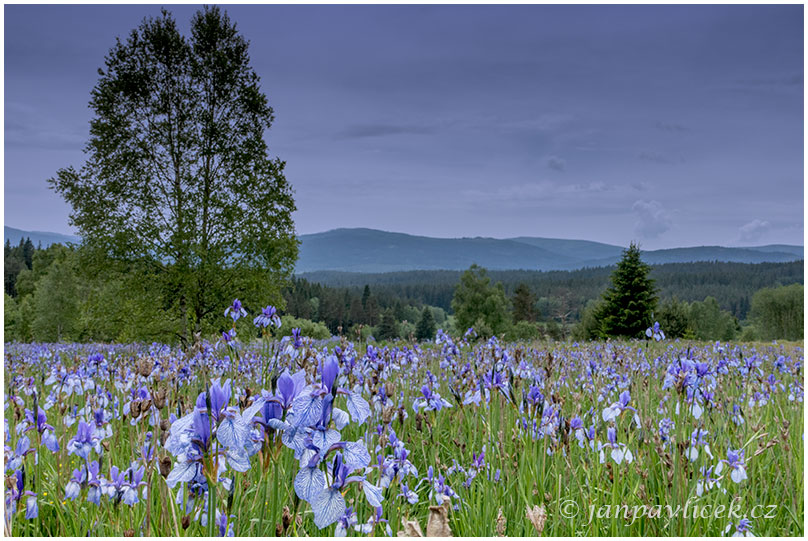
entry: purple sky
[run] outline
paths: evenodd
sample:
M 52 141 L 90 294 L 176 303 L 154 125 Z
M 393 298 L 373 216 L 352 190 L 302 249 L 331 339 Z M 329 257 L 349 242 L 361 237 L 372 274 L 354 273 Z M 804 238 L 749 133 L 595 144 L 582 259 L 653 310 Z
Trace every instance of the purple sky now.
M 296 191 L 298 234 L 342 227 L 366 227 L 433 236 L 537 236 L 586 239 L 625 245 L 634 238 L 648 249 L 701 244 L 746 245 L 773 243 L 803 244 L 803 5 L 783 6 L 380 6 L 225 6 L 250 44 L 251 61 L 276 112 L 276 123 L 266 135 L 271 153 L 287 160 L 287 176 Z M 86 106 L 100 66 L 117 36 L 124 36 L 147 15 L 158 15 L 160 6 L 5 6 L 5 224 L 22 229 L 70 232 L 67 206 L 45 183 L 61 166 L 81 166 L 91 112 Z M 169 6 L 185 32 L 195 6 Z

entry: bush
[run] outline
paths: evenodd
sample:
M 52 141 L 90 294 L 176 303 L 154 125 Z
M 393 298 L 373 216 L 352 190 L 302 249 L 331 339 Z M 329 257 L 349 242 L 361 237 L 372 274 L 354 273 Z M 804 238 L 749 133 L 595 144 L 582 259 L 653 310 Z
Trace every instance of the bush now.
M 472 326 L 480 337 L 489 337 L 493 335 L 502 336 L 510 328 L 509 302 L 505 295 L 504 288 L 500 282 L 493 286 L 485 268 L 473 265 L 461 276 L 460 283 L 456 286 L 451 304 L 456 317 L 456 325 L 461 335 Z
M 601 337 L 600 330 L 600 324 L 597 315 L 601 308 L 600 308 L 602 301 L 590 300 L 587 304 L 582 313 L 581 320 L 573 329 L 573 338 L 576 340 L 593 340 Z
M 689 326 L 698 340 L 732 340 L 740 330 L 737 320 L 729 312 L 721 310 L 715 298 L 711 297 L 707 297 L 703 302 L 694 302 L 690 304 L 689 313 Z
M 305 319 L 301 319 L 288 315 L 281 316 L 282 326 L 277 336 L 291 336 L 293 328 L 300 328 L 302 336 L 311 338 L 317 340 L 323 340 L 331 338 L 331 333 L 324 323 L 320 322 L 315 322 Z
M 655 315 L 655 320 L 659 322 L 662 329 L 667 337 L 672 339 L 679 338 L 683 338 L 687 332 L 689 321 L 689 308 L 687 302 L 679 302 L 677 298 L 664 300 Z
M 747 325 L 742 328 L 740 339 L 741 341 L 750 342 L 757 341 L 759 340 L 758 335 L 758 331 L 754 325 Z
M 516 341 L 528 341 L 540 339 L 542 338 L 542 331 L 536 323 L 522 320 L 516 323 L 508 332 L 506 336 L 507 340 Z
M 804 328 L 804 289 L 802 284 L 794 284 L 775 288 L 764 288 L 755 293 L 751 302 L 751 317 L 759 331 L 759 338 L 765 340 L 781 339 L 792 340 L 803 340 Z

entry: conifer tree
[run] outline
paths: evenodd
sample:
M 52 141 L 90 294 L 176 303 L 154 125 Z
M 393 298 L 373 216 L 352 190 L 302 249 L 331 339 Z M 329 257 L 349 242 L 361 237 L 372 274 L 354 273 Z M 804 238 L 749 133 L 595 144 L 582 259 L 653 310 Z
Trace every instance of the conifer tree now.
M 657 296 L 653 280 L 649 276 L 651 267 L 642 261 L 639 246 L 632 242 L 628 249 L 624 251 L 621 259 L 611 277 L 611 286 L 603 293 L 603 300 L 596 314 L 600 333 L 604 337 L 623 337 L 630 338 L 641 337 L 646 329 L 653 324 L 653 315 L 657 302 Z

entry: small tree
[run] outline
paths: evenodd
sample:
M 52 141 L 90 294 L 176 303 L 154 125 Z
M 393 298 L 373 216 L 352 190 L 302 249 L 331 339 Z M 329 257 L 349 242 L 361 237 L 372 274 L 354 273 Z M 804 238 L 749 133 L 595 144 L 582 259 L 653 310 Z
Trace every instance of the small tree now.
M 422 312 L 421 317 L 417 325 L 415 333 L 417 340 L 430 340 L 435 336 L 436 330 L 436 325 L 432 311 L 429 306 L 425 306 Z
M 513 297 L 513 317 L 514 323 L 521 321 L 533 322 L 537 319 L 536 306 L 536 299 L 528 285 L 524 283 L 520 283 L 515 290 Z
M 675 298 L 663 301 L 655 315 L 655 320 L 659 322 L 661 327 L 668 338 L 681 338 L 686 335 L 689 325 L 689 308 L 687 303 L 679 301 Z
M 15 299 L 7 293 L 4 293 L 4 331 L 5 341 L 9 342 L 16 338 L 16 330 L 19 323 L 19 308 Z
M 510 326 L 508 314 L 508 302 L 502 284 L 491 285 L 490 280 L 485 269 L 474 264 L 461 276 L 460 282 L 455 289 L 451 305 L 455 313 L 457 331 L 462 332 L 473 326 L 480 336 L 502 335 Z
M 691 303 L 689 307 L 689 326 L 695 338 L 701 340 L 732 340 L 740 330 L 737 320 L 729 312 L 722 310 L 714 297 L 708 296 L 701 302 L 696 301 Z
M 37 284 L 34 294 L 34 316 L 32 327 L 34 338 L 39 341 L 54 342 L 76 338 L 75 334 L 78 318 L 77 288 L 75 275 L 67 261 L 62 260 L 54 263 L 49 270 Z
M 804 309 L 803 284 L 793 284 L 776 288 L 764 288 L 754 294 L 751 304 L 751 315 L 757 329 L 760 338 L 768 340 L 775 339 L 802 340 L 804 332 Z
M 376 332 L 376 338 L 380 340 L 390 340 L 398 337 L 399 333 L 395 317 L 392 309 L 388 308 L 384 313 Z
M 651 267 L 642 261 L 639 246 L 632 242 L 624 252 L 621 259 L 611 277 L 611 286 L 603 293 L 603 301 L 596 315 L 601 337 L 624 337 L 633 338 L 642 336 L 644 332 L 653 322 L 653 315 L 657 302 L 657 298 L 653 280 L 649 276 Z

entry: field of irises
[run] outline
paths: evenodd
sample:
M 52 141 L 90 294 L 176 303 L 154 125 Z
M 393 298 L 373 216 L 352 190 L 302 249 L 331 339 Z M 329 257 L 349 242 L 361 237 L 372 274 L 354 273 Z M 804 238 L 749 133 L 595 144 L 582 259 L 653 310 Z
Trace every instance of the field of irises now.
M 214 342 L 200 341 L 187 350 L 161 345 L 6 344 L 4 369 L 5 469 L 5 535 L 59 536 L 155 535 L 176 536 L 452 535 L 457 536 L 616 535 L 803 535 L 803 345 L 709 343 L 667 341 L 659 328 L 650 329 L 648 341 L 572 343 L 507 343 L 478 339 L 471 329 L 462 338 L 440 331 L 431 343 L 353 343 L 344 338 L 316 342 L 297 333 L 278 341 L 271 336 L 281 321 L 270 306 L 253 320 L 263 339 L 241 338 L 233 329 Z M 246 315 L 237 301 L 225 314 L 234 321 Z

